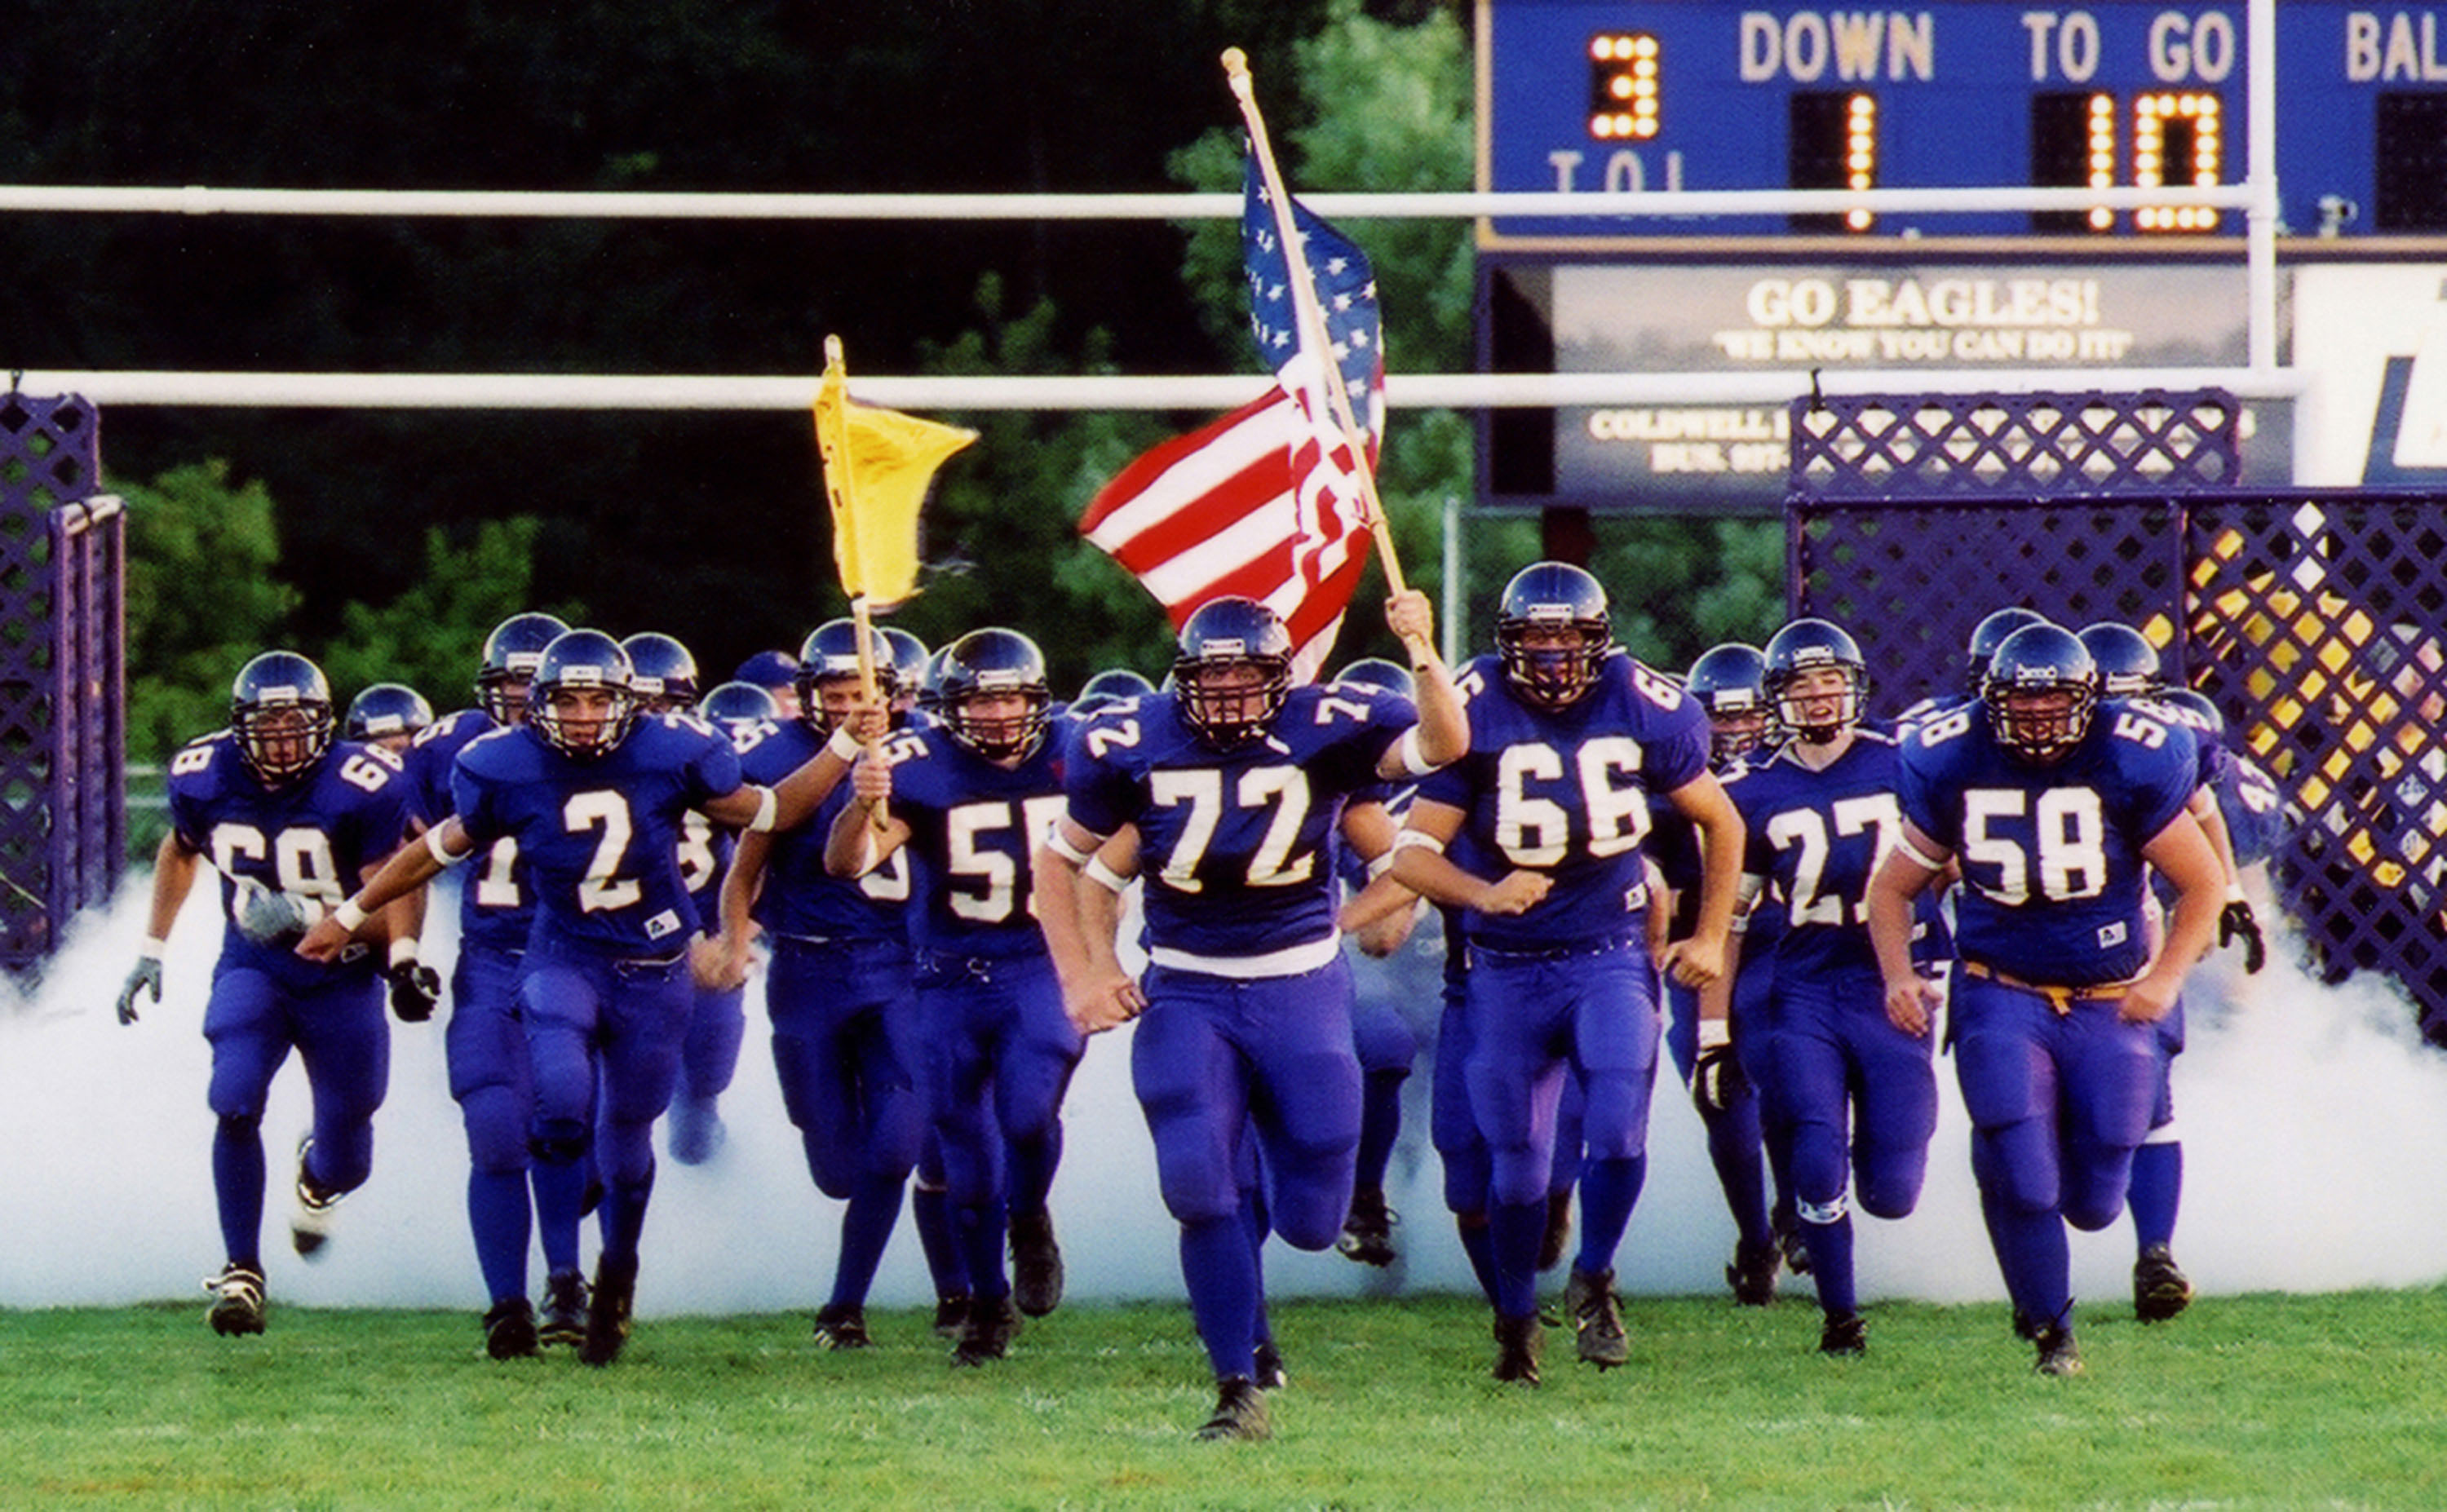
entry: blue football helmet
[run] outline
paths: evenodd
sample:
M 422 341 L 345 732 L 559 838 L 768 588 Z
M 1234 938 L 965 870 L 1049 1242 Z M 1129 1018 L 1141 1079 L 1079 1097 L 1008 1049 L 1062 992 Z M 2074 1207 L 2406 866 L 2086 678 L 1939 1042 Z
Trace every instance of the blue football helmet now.
M 987 760 L 999 762 L 1032 754 L 1044 736 L 1051 701 L 1045 660 L 1039 647 L 1027 635 L 1008 629 L 987 628 L 965 633 L 946 650 L 938 689 L 939 715 L 956 740 Z M 972 707 L 989 695 L 1019 693 L 1026 703 L 1020 714 L 986 719 Z
M 233 680 L 230 725 L 245 765 L 267 785 L 284 785 L 311 770 L 330 747 L 337 727 L 329 683 L 318 667 L 303 655 L 286 650 L 262 652 L 245 664 Z
M 1293 649 L 1288 627 L 1275 611 L 1246 596 L 1227 596 L 1211 600 L 1192 614 L 1180 631 L 1173 674 L 1184 720 L 1208 744 L 1227 749 L 1261 737 L 1290 694 Z M 1210 686 L 1216 674 L 1239 668 L 1255 669 L 1255 680 Z
M 2102 696 L 2123 698 L 2149 694 L 2160 685 L 2159 654 L 2141 633 L 2129 625 L 2113 621 L 2099 621 L 2080 630 L 2079 638 L 2091 652 L 2097 670 Z
M 529 685 L 545 648 L 570 627 L 556 616 L 541 613 L 525 613 L 506 618 L 488 634 L 484 643 L 475 688 L 480 707 L 498 726 L 512 726 L 524 717 Z
M 1764 656 L 1757 648 L 1741 642 L 1727 642 L 1709 649 L 1692 663 L 1685 676 L 1685 688 L 1706 712 L 1711 722 L 1711 766 L 1719 770 L 1767 741 L 1774 731 L 1772 712 L 1763 685 Z
M 2009 606 L 1992 612 L 1975 626 L 1966 647 L 1966 675 L 1968 691 L 1975 697 L 1980 696 L 1984 687 L 1991 660 L 1996 651 L 2009 635 L 2022 628 L 2046 622 L 2044 616 L 2021 606 Z
M 922 683 L 926 670 L 932 658 L 928 649 L 920 638 L 909 632 L 893 626 L 877 627 L 890 648 L 896 690 L 911 693 Z
M 344 734 L 351 740 L 367 741 L 403 735 L 411 736 L 433 723 L 433 712 L 427 700 L 413 689 L 394 681 L 370 685 L 353 698 L 343 720 Z
M 939 688 L 942 668 L 948 656 L 949 646 L 937 650 L 928 657 L 917 693 L 915 706 L 918 710 L 930 712 L 938 709 L 939 702 Z
M 1082 686 L 1072 706 L 1074 710 L 1095 708 L 1107 703 L 1123 702 L 1155 692 L 1155 685 L 1140 673 L 1128 669 L 1112 668 L 1094 673 Z
M 1367 657 L 1355 660 L 1338 671 L 1332 679 L 1335 684 L 1364 687 L 1396 694 L 1406 699 L 1416 699 L 1416 683 L 1413 674 L 1405 667 L 1382 657 Z
M 1774 707 L 1777 721 L 1811 743 L 1831 741 L 1841 729 L 1856 725 L 1862 716 L 1870 684 L 1864 657 L 1854 638 L 1843 629 L 1822 618 L 1805 617 L 1792 621 L 1772 637 L 1764 652 L 1763 688 Z M 1831 715 L 1812 719 L 1804 706 L 1818 700 L 1793 697 L 1789 690 L 1803 673 L 1829 668 L 1841 672 L 1846 686 Z
M 631 660 L 633 691 L 643 713 L 692 709 L 698 701 L 699 680 L 696 661 L 686 646 L 675 638 L 660 633 L 645 632 L 627 636 L 619 644 Z
M 625 739 L 635 719 L 636 704 L 630 660 L 618 642 L 601 631 L 578 629 L 557 637 L 547 648 L 536 671 L 530 692 L 529 722 L 551 747 L 570 756 L 592 759 L 611 753 Z M 600 719 L 552 707 L 556 695 L 600 689 L 611 696 Z
M 718 685 L 705 693 L 697 706 L 697 712 L 703 717 L 728 729 L 734 730 L 747 725 L 781 719 L 781 706 L 770 690 L 750 682 L 732 680 Z
M 1602 585 L 1583 568 L 1556 561 L 1540 561 L 1519 571 L 1504 590 L 1493 633 L 1509 683 L 1526 701 L 1551 711 L 1571 706 L 1589 690 L 1612 647 L 1607 597 Z M 1525 643 L 1528 635 L 1560 627 L 1573 632 L 1577 644 L 1531 649 Z
M 858 623 L 846 615 L 825 622 L 806 637 L 800 651 L 795 684 L 804 721 L 822 733 L 833 728 L 823 709 L 821 683 L 858 676 Z M 881 630 L 869 625 L 869 658 L 874 667 L 878 695 L 888 702 L 897 689 L 896 660 L 889 641 Z
M 2214 701 L 2196 690 L 2179 687 L 2162 690 L 2151 695 L 2153 702 L 2164 705 L 2188 716 L 2187 722 L 2207 740 L 2222 743 L 2225 737 L 2226 724 L 2223 714 Z
M 2087 735 L 2098 697 L 2097 667 L 2077 634 L 2052 624 L 2042 623 L 2019 629 L 1996 649 L 1980 698 L 2000 746 L 2026 760 L 2043 763 L 2058 760 L 2072 750 Z M 2042 695 L 2062 695 L 2062 702 L 2030 706 L 2025 701 Z

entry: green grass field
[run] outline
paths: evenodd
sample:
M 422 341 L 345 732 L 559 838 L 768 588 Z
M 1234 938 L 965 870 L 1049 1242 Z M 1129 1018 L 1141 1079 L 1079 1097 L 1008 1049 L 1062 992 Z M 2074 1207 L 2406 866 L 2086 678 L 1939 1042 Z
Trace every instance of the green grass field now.
M 482 1357 L 472 1314 L 276 1309 L 265 1338 L 219 1340 L 189 1305 L 0 1313 L 0 1505 L 217 1507 L 1451 1507 L 2440 1506 L 2447 1503 L 2447 1296 L 2419 1292 L 2210 1298 L 2172 1324 L 2146 1329 L 2100 1302 L 2080 1325 L 2088 1374 L 2067 1382 L 2036 1378 L 2000 1307 L 1878 1306 L 1866 1360 L 1822 1360 L 1807 1298 L 1747 1312 L 1717 1299 L 1632 1299 L 1633 1365 L 1603 1376 L 1570 1362 L 1568 1336 L 1551 1334 L 1546 1386 L 1528 1391 L 1489 1380 L 1486 1314 L 1460 1298 L 1283 1304 L 1277 1316 L 1293 1383 L 1273 1399 L 1276 1437 L 1263 1445 L 1203 1445 L 1188 1437 L 1212 1402 L 1185 1309 L 1159 1305 L 1074 1306 L 1030 1327 L 1000 1368 L 956 1372 L 918 1313 L 874 1314 L 877 1348 L 849 1355 L 815 1351 L 804 1314 L 644 1320 L 619 1365 L 585 1371 L 565 1354 L 503 1365 Z

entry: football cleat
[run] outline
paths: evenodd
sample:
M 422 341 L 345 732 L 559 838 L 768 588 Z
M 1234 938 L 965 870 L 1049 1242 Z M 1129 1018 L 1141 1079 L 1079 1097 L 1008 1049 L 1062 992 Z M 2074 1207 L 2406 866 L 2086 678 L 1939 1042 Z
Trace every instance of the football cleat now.
M 1387 1206 L 1382 1189 L 1363 1188 L 1355 1191 L 1347 1218 L 1336 1243 L 1337 1251 L 1350 1260 L 1378 1267 L 1390 1266 L 1395 1257 L 1390 1231 L 1398 1219 Z
M 1260 1389 L 1269 1391 L 1283 1389 L 1288 1387 L 1288 1372 L 1280 1348 L 1271 1339 L 1256 1344 L 1254 1351 L 1254 1378 Z
M 2038 1339 L 2039 1330 L 2036 1320 L 2017 1307 L 2011 1314 L 2011 1329 L 2016 1337 L 2026 1342 Z
M 579 1348 L 579 1362 L 594 1367 L 607 1367 L 619 1357 L 629 1334 L 637 1268 L 635 1257 L 617 1262 L 607 1257 L 599 1259 L 592 1287 L 583 1339 Z
M 539 1354 L 539 1336 L 533 1306 L 525 1297 L 520 1296 L 498 1301 L 486 1314 L 483 1322 L 487 1355 L 501 1361 Z
M 267 1308 L 264 1278 L 260 1271 L 231 1261 L 218 1276 L 204 1278 L 203 1287 L 214 1298 L 206 1317 L 217 1334 L 259 1334 L 265 1332 Z
M 2134 1291 L 2135 1316 L 2145 1324 L 2172 1319 L 2186 1310 L 2194 1294 L 2191 1284 L 2176 1264 L 2167 1245 L 2153 1245 L 2142 1251 L 2134 1269 Z
M 1725 1269 L 1725 1276 L 1738 1306 L 1764 1307 L 1773 1303 L 1776 1295 L 1776 1279 L 1781 1262 L 1781 1252 L 1775 1240 L 1771 1238 L 1756 1245 L 1738 1243 L 1732 1261 Z
M 1867 1353 L 1867 1323 L 1856 1312 L 1826 1317 L 1817 1351 L 1823 1354 L 1840 1357 L 1857 1357 Z
M 2053 1377 L 2068 1377 L 2082 1373 L 2083 1366 L 2072 1329 L 2064 1326 L 2042 1326 L 2035 1331 L 2033 1340 L 2036 1351 L 2035 1372 Z
M 813 1338 L 819 1346 L 829 1351 L 856 1350 L 868 1348 L 872 1342 L 863 1320 L 863 1310 L 857 1306 L 828 1305 L 816 1314 L 813 1325 Z
M 958 1339 L 962 1332 L 972 1305 L 971 1299 L 966 1294 L 939 1296 L 934 1314 L 933 1331 L 939 1335 L 947 1339 Z
M 668 1143 L 673 1160 L 684 1165 L 701 1165 L 711 1160 L 727 1141 L 727 1129 L 712 1098 L 699 1099 L 683 1094 L 674 1097 L 670 1106 Z
M 1018 1329 L 1018 1315 L 1010 1297 L 973 1299 L 959 1338 L 949 1360 L 953 1368 L 974 1368 L 1007 1357 L 1009 1344 Z
M 1603 1370 L 1628 1363 L 1627 1332 L 1622 1322 L 1612 1270 L 1593 1273 L 1575 1268 L 1569 1276 L 1563 1304 L 1575 1333 L 1578 1358 Z
M 1568 1245 L 1571 1234 L 1571 1191 L 1567 1188 L 1548 1195 L 1546 1225 L 1542 1235 L 1536 1268 L 1543 1272 L 1560 1263 Z
M 547 1280 L 541 1319 L 537 1332 L 540 1345 L 579 1347 L 585 1340 L 590 1292 L 586 1279 L 579 1272 L 571 1271 L 553 1273 Z
M 309 1173 L 309 1158 L 313 1143 L 311 1135 L 301 1140 L 298 1149 L 297 1173 L 294 1185 L 295 1207 L 292 1219 L 293 1244 L 297 1255 L 310 1259 L 317 1257 L 329 1240 L 336 1208 L 347 1194 L 325 1190 L 314 1183 Z
M 1202 1442 L 1260 1441 L 1271 1436 L 1270 1417 L 1263 1393 L 1251 1378 L 1235 1376 L 1219 1383 L 1219 1400 L 1213 1415 L 1196 1430 L 1195 1438 Z
M 1041 1210 L 1034 1214 L 1014 1214 L 1010 1221 L 1009 1242 L 1013 1260 L 1013 1299 L 1021 1314 L 1031 1317 L 1043 1317 L 1056 1309 L 1062 1299 L 1065 1276 L 1060 1248 L 1055 1239 L 1050 1212 Z
M 1544 1339 L 1544 1322 L 1535 1314 L 1517 1319 L 1497 1314 L 1492 1325 L 1497 1355 L 1492 1371 L 1494 1379 L 1531 1388 L 1541 1385 L 1540 1361 Z

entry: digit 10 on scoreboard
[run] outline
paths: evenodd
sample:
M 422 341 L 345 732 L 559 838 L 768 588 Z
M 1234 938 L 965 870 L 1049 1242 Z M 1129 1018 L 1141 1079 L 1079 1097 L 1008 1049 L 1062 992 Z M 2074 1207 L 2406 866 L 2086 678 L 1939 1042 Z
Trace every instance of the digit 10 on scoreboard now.
M 2248 8 L 2243 3 L 1956 3 L 1886 9 L 1664 0 L 1478 0 L 1480 184 L 1489 190 L 1558 191 L 2007 186 L 2137 187 L 2237 184 L 2246 179 Z M 2447 232 L 2447 7 L 2285 0 L 2275 11 L 2281 229 L 2296 236 L 2427 236 Z M 2146 205 L 2141 209 L 1616 219 L 1505 217 L 1485 226 L 1489 247 L 1755 236 L 2125 238 L 2159 244 L 2245 232 L 2241 212 Z

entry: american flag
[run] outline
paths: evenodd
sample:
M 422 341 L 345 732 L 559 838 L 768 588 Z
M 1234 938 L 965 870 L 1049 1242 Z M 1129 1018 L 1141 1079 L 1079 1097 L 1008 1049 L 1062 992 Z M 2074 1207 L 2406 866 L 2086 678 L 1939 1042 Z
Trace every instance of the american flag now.
M 1081 521 L 1082 534 L 1140 577 L 1178 625 L 1210 598 L 1240 594 L 1266 603 L 1284 616 L 1295 643 L 1295 676 L 1314 677 L 1329 654 L 1344 610 L 1365 568 L 1372 526 L 1357 472 L 1374 461 L 1383 424 L 1381 333 L 1374 274 L 1359 248 L 1294 201 L 1294 217 L 1327 332 L 1328 353 L 1303 340 L 1290 265 L 1268 195 L 1253 158 L 1244 182 L 1243 247 L 1254 338 L 1261 359 L 1277 373 L 1277 387 L 1249 406 L 1145 454 L 1097 494 Z M 1352 413 L 1363 429 L 1368 462 L 1358 460 L 1336 417 L 1326 387 L 1329 356 L 1342 374 Z

